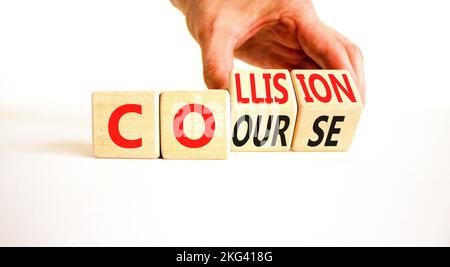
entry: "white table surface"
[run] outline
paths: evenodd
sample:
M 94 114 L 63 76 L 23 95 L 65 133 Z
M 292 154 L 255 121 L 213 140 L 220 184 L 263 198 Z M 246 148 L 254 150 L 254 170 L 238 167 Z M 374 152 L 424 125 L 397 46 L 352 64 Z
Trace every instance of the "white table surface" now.
M 346 153 L 233 153 L 227 161 L 112 160 L 96 159 L 92 157 L 90 117 L 72 112 L 54 114 L 49 106 L 47 111 L 36 112 L 9 108 L 0 111 L 0 245 L 165 245 L 169 246 L 214 245 L 264 246 L 305 245 L 450 245 L 450 168 L 449 153 L 450 113 L 448 109 L 399 111 L 395 116 L 366 108 L 352 150 Z

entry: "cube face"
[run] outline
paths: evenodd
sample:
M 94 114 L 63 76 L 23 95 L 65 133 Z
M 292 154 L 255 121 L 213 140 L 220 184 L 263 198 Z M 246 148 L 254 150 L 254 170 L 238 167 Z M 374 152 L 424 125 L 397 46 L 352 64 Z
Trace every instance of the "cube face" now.
M 346 151 L 350 148 L 357 126 L 361 112 L 361 110 L 355 109 L 351 110 L 331 109 L 329 110 L 320 110 L 316 111 L 312 110 L 301 110 L 298 119 L 292 147 L 292 151 L 307 152 L 319 152 Z
M 358 91 L 349 72 L 341 70 L 292 70 L 291 75 L 297 97 L 299 111 L 292 147 L 292 151 L 347 151 L 351 145 L 358 123 L 363 108 L 363 104 Z
M 224 90 L 209 90 L 207 91 L 195 91 L 165 92 L 161 94 L 160 101 L 161 135 L 161 149 L 163 158 L 168 159 L 227 159 L 230 150 L 229 133 L 229 124 L 230 102 L 229 93 Z
M 241 152 L 286 152 L 290 150 L 292 142 L 297 114 L 297 105 L 295 93 L 288 70 L 235 70 L 232 74 L 230 87 L 231 101 L 231 109 L 232 151 Z
M 155 92 L 95 92 L 92 99 L 93 109 L 93 139 L 94 155 L 99 158 L 139 158 L 154 159 L 160 157 L 159 130 L 159 94 Z

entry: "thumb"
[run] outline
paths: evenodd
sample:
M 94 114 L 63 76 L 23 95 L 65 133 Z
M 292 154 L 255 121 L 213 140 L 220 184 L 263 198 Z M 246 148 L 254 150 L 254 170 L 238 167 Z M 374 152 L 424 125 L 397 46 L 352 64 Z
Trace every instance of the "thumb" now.
M 360 92 L 361 97 L 365 102 L 365 84 L 362 55 L 359 49 L 345 38 L 338 33 L 321 22 L 314 13 L 303 21 L 298 22 L 297 33 L 297 39 L 302 46 L 306 54 L 316 62 L 322 69 L 343 69 L 348 70 L 354 79 Z
M 212 37 L 202 44 L 201 44 L 203 64 L 203 69 L 204 79 L 206 84 L 209 89 L 228 89 L 230 81 L 230 74 L 233 68 L 233 53 L 234 49 L 233 46 L 232 37 L 217 35 Z
M 298 22 L 297 33 L 297 38 L 307 55 L 311 58 L 323 69 L 343 69 L 352 70 L 352 66 L 347 54 L 345 47 L 342 44 L 336 37 L 333 31 L 320 21 L 318 17 L 314 14 L 310 14 L 308 17 Z

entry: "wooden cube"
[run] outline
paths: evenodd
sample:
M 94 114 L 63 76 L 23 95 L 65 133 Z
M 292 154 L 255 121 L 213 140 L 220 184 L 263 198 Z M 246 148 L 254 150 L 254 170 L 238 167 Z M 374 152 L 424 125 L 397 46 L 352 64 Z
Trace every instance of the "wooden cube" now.
M 222 90 L 206 90 L 204 91 L 192 91 L 162 92 L 160 99 L 161 133 L 161 145 L 162 155 L 164 159 L 227 159 L 230 150 L 229 139 L 229 119 L 230 101 L 228 91 Z
M 353 80 L 349 72 L 342 70 L 292 70 L 291 75 L 297 97 L 299 112 L 297 120 L 292 149 L 294 151 L 347 151 L 351 145 L 363 107 L 363 103 Z
M 159 94 L 154 92 L 94 92 L 92 101 L 93 107 L 93 148 L 95 156 L 101 158 L 144 158 L 152 159 L 160 157 L 159 132 Z
M 230 87 L 232 116 L 231 117 L 232 143 L 232 151 L 241 152 L 250 152 L 267 151 L 286 152 L 290 150 L 294 131 L 297 114 L 297 106 L 295 93 L 292 84 L 290 73 L 286 70 L 235 70 L 232 74 Z

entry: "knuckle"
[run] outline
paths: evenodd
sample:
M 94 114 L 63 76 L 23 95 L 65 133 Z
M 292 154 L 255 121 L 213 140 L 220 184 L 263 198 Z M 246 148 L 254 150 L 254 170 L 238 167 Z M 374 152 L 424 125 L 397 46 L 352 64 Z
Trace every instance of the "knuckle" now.
M 334 46 L 335 48 L 335 43 L 333 42 L 331 43 L 317 43 L 315 44 L 316 50 L 318 57 L 324 59 L 330 57 L 333 51 Z
M 205 59 L 203 66 L 204 69 L 203 70 L 205 76 L 212 77 L 218 77 L 221 71 L 220 65 L 218 64 L 217 60 L 213 59 Z
M 352 56 L 357 58 L 361 60 L 363 59 L 363 53 L 361 49 L 356 45 L 352 43 L 350 43 L 347 48 L 348 49 L 348 53 L 352 55 Z
M 212 13 L 206 11 L 202 11 L 199 15 L 198 22 L 198 27 L 200 32 L 203 33 L 210 33 L 212 32 L 214 28 L 213 26 L 217 18 L 214 14 L 210 14 Z
M 197 37 L 198 35 L 198 41 L 202 44 L 208 44 L 211 39 L 220 36 L 226 36 L 231 35 L 231 27 L 228 22 L 227 18 L 221 15 L 217 14 L 205 12 L 207 14 L 199 15 L 202 16 L 199 20 Z
M 218 89 L 223 87 L 226 86 L 226 82 L 224 74 L 224 71 L 218 63 L 217 61 L 213 60 L 206 60 L 204 63 L 204 67 L 203 72 L 205 79 L 206 83 L 210 88 L 214 88 Z

